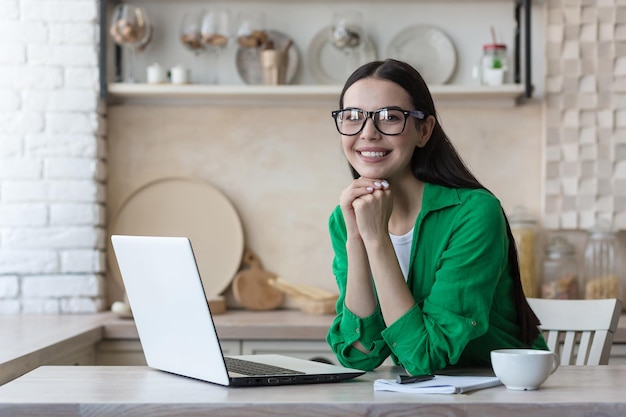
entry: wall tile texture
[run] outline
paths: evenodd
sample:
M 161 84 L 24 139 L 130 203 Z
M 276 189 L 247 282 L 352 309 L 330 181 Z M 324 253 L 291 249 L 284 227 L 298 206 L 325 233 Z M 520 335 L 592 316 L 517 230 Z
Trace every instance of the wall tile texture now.
M 544 203 L 543 226 L 548 229 L 588 229 L 599 221 L 606 221 L 615 229 L 626 229 L 626 3 L 622 0 L 547 0 L 546 5 L 546 95 L 545 99 L 546 111 L 545 128 L 546 138 L 544 162 Z

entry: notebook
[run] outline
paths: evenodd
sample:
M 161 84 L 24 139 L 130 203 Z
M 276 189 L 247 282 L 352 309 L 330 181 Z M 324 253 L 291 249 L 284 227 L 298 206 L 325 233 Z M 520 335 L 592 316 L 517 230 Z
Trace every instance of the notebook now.
M 225 357 L 222 352 L 190 241 L 184 237 L 157 237 L 112 235 L 112 244 L 148 366 L 164 371 L 226 386 L 284 385 L 292 384 L 334 382 L 353 378 L 362 375 L 363 371 L 280 355 L 245 355 Z M 240 369 L 227 369 L 227 362 L 229 367 L 243 364 L 270 368 L 253 374 Z
M 437 375 L 432 379 L 416 383 L 402 384 L 398 383 L 394 380 L 384 379 L 377 379 L 374 383 L 374 391 L 390 391 L 408 393 L 437 394 L 459 394 L 481 389 L 498 386 L 502 384 L 500 380 L 496 377 L 490 376 L 460 376 Z

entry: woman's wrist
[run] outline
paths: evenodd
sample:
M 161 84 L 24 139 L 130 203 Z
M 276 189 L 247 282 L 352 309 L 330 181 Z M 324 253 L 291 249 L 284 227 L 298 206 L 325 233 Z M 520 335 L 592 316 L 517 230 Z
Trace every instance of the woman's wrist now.
M 346 249 L 349 249 L 348 250 L 352 247 L 356 247 L 360 248 L 364 247 L 364 244 L 362 239 L 360 235 L 356 235 L 348 236 L 346 242 Z
M 376 238 L 362 238 L 363 246 L 367 252 L 370 256 L 374 256 L 374 254 L 389 253 L 393 253 L 395 257 L 395 250 L 393 249 L 393 245 L 389 236 L 388 235 Z

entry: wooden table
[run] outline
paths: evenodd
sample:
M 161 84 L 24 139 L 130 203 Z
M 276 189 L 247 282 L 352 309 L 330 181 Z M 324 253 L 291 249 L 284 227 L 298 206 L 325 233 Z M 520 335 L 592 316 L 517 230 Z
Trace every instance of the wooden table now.
M 15 416 L 52 415 L 57 416 L 105 416 L 109 415 L 156 416 L 198 416 L 202 415 L 244 417 L 279 415 L 308 417 L 333 416 L 414 416 L 418 415 L 459 417 L 480 416 L 599 416 L 614 417 L 626 415 L 626 366 L 609 365 L 592 367 L 560 367 L 538 391 L 511 391 L 501 386 L 459 395 L 423 395 L 372 391 L 375 378 L 392 378 L 397 369 L 385 368 L 350 381 L 327 384 L 275 387 L 229 388 L 161 372 L 145 367 L 60 367 L 44 366 L 0 387 L 0 415 Z

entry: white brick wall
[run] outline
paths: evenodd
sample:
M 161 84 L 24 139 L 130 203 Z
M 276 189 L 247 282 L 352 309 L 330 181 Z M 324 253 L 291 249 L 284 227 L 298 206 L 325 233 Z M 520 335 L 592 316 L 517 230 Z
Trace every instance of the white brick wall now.
M 61 314 L 98 312 L 105 307 L 105 193 L 106 172 L 105 153 L 106 107 L 99 102 L 98 39 L 98 2 L 94 0 L 0 0 L 0 314 L 41 313 Z

